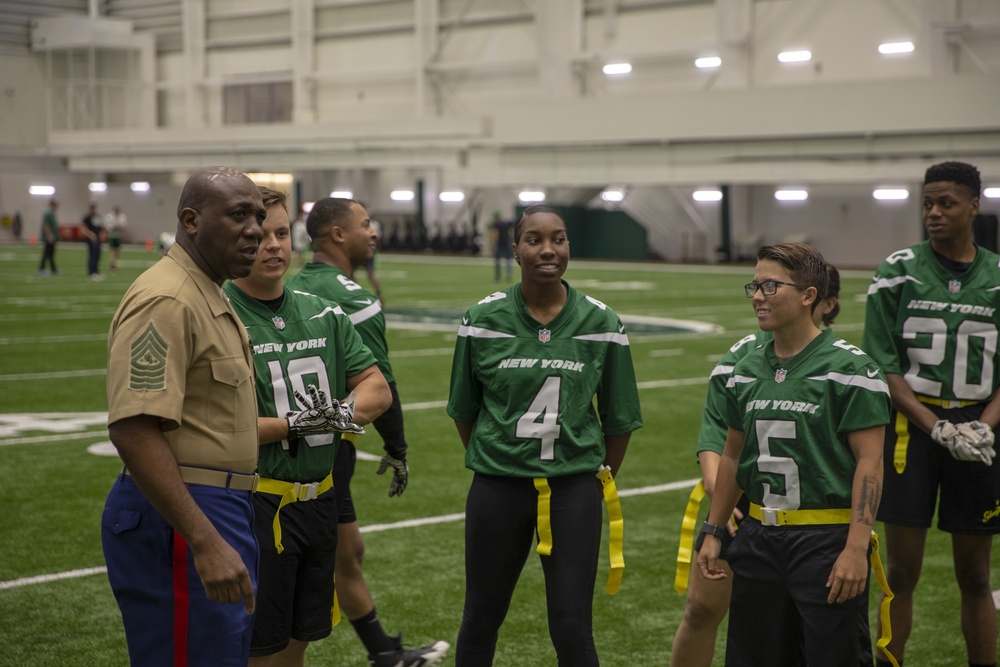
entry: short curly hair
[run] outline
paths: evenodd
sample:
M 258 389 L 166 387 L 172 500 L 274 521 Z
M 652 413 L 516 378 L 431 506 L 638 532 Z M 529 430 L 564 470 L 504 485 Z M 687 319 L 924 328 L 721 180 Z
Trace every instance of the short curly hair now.
M 945 182 L 950 182 L 965 188 L 972 198 L 978 198 L 981 193 L 981 179 L 979 169 L 971 164 L 955 161 L 948 161 L 930 166 L 926 171 L 924 181 L 925 187 L 928 183 Z

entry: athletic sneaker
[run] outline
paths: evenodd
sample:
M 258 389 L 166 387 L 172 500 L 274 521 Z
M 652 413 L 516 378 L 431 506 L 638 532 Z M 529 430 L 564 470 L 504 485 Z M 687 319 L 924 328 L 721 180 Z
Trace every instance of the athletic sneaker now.
M 450 646 L 446 641 L 438 641 L 430 645 L 417 649 L 404 649 L 401 641 L 402 635 L 395 638 L 396 646 L 394 650 L 367 656 L 372 667 L 426 667 L 437 665 L 449 650 Z

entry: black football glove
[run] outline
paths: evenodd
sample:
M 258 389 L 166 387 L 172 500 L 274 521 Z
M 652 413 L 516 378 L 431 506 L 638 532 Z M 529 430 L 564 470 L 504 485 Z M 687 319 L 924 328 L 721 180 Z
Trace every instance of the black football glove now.
M 388 493 L 389 497 L 400 496 L 404 492 L 408 482 L 408 465 L 405 459 L 403 460 L 397 459 L 387 453 L 382 458 L 379 466 L 377 470 L 377 475 L 382 475 L 391 467 L 393 471 L 393 477 L 391 481 Z

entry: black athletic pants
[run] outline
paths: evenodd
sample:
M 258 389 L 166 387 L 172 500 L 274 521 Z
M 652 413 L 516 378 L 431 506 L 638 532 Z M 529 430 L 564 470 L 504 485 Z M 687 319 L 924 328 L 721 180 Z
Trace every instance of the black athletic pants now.
M 456 652 L 456 667 L 476 667 L 492 665 L 500 627 L 507 613 L 514 588 L 533 545 L 537 525 L 538 495 L 532 479 L 490 476 L 476 473 L 470 488 L 466 508 L 466 599 Z M 548 479 L 551 490 L 551 527 L 553 547 L 551 556 L 540 556 L 545 580 L 549 630 L 561 667 L 595 667 L 599 665 L 592 632 L 592 606 L 602 529 L 601 491 L 594 475 L 589 473 Z

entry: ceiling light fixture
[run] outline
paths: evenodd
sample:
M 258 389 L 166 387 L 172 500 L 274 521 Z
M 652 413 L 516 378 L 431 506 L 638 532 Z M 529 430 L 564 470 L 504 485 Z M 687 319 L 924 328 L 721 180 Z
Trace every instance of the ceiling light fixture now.
M 612 76 L 622 76 L 630 74 L 632 71 L 632 64 L 625 62 L 621 63 L 608 63 L 603 66 L 602 70 L 605 75 Z
M 775 191 L 774 198 L 779 201 L 786 202 L 800 202 L 808 199 L 808 192 L 803 189 L 785 189 Z
M 778 54 L 778 60 L 783 63 L 797 63 L 808 62 L 812 57 L 812 53 L 808 50 L 796 50 L 792 51 L 786 51 Z
M 904 41 L 902 42 L 889 42 L 878 45 L 878 49 L 879 53 L 884 55 L 905 54 L 913 52 L 916 49 L 914 43 L 910 41 Z
M 715 189 L 705 189 L 703 190 L 697 190 L 693 192 L 692 197 L 695 201 L 702 202 L 714 202 L 721 201 L 723 197 L 722 191 Z

